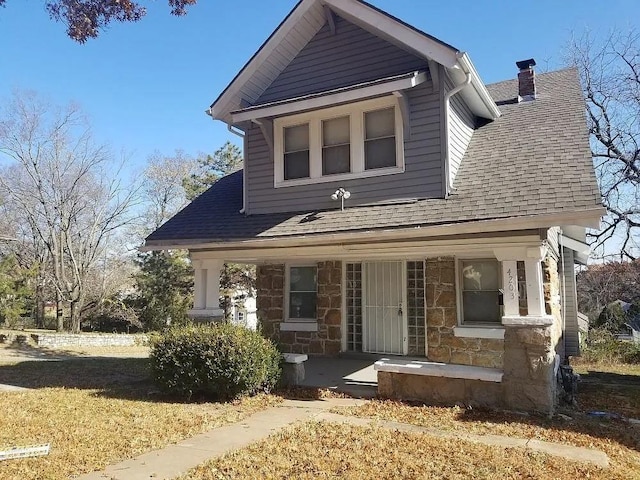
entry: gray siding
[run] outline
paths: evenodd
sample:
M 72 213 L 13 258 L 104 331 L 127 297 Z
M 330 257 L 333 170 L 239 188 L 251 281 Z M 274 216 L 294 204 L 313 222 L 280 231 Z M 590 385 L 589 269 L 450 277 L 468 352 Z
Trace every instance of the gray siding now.
M 310 211 L 336 208 L 338 204 L 330 199 L 330 194 L 339 187 L 344 187 L 352 193 L 351 198 L 346 202 L 347 206 L 379 203 L 418 198 L 442 198 L 442 160 L 440 126 L 440 117 L 441 105 L 439 93 L 433 93 L 432 82 L 428 81 L 407 91 L 410 103 L 411 137 L 405 136 L 405 172 L 400 174 L 290 187 L 274 188 L 274 166 L 271 153 L 258 126 L 252 126 L 247 130 L 248 148 L 246 155 L 248 166 L 248 214 L 258 214 L 293 211 Z
M 458 170 L 472 137 L 475 127 L 476 118 L 473 114 L 462 98 L 460 94 L 456 94 L 450 99 L 449 120 L 448 118 L 449 130 L 448 146 L 449 152 L 449 179 L 450 185 L 452 185 Z M 445 87 L 447 91 L 453 89 L 453 84 L 449 78 L 445 75 Z
M 565 330 L 564 334 L 565 342 L 565 351 L 566 355 L 576 356 L 580 354 L 578 316 L 574 253 L 571 249 L 563 248 L 562 251 L 564 268 L 561 273 L 563 292 L 564 296 Z
M 428 70 L 426 61 L 387 42 L 341 18 L 336 17 L 336 35 L 332 34 L 326 23 L 312 40 L 308 43 L 260 97 L 256 104 L 272 102 L 351 85 L 417 70 Z

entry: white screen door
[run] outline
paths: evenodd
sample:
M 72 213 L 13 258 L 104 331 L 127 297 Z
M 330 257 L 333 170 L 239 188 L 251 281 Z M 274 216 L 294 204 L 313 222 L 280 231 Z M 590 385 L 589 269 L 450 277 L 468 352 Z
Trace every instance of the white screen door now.
M 373 353 L 396 354 L 406 354 L 405 288 L 404 261 L 385 261 L 383 262 L 363 262 L 363 327 L 364 331 L 363 346 L 364 351 Z

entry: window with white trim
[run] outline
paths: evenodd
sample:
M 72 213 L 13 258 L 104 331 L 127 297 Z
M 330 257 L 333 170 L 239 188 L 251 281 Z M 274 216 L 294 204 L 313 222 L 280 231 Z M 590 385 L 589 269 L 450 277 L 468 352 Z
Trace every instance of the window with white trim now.
M 476 259 L 470 260 L 466 259 L 458 261 L 460 283 L 460 309 L 463 325 L 501 324 L 502 310 L 502 303 L 500 286 L 501 278 L 501 272 L 500 263 L 494 259 Z
M 304 320 L 317 321 L 317 266 L 288 266 L 287 303 L 287 319 L 295 321 Z
M 381 98 L 274 119 L 274 187 L 291 186 L 399 173 L 404 172 L 403 125 L 402 116 L 394 96 Z

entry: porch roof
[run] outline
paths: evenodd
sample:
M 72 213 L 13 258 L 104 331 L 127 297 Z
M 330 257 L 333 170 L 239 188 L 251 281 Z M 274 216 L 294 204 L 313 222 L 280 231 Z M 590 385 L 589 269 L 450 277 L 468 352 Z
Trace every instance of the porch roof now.
M 347 202 L 345 211 L 336 210 L 252 215 L 241 214 L 243 180 L 241 171 L 223 178 L 146 239 L 146 248 L 160 248 L 185 244 L 192 245 L 290 237 L 310 237 L 315 235 L 377 231 L 405 228 L 421 228 L 501 219 L 526 218 L 557 214 L 564 215 L 586 216 L 596 222 L 602 213 L 601 200 L 593 169 L 584 115 L 584 105 L 576 69 L 568 69 L 537 75 L 538 97 L 535 101 L 516 103 L 517 80 L 511 80 L 487 86 L 504 115 L 475 131 L 454 183 L 454 194 L 447 198 L 431 198 L 402 203 L 352 206 L 354 198 Z

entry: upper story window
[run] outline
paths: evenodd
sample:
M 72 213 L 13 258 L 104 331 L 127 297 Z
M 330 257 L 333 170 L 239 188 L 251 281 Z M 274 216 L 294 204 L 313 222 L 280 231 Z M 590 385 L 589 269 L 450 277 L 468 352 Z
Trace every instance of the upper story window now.
M 462 323 L 466 325 L 493 324 L 501 323 L 502 314 L 500 285 L 501 277 L 500 263 L 494 259 L 476 259 L 472 260 L 459 260 L 460 279 L 461 313 Z
M 276 187 L 282 187 L 398 173 L 404 172 L 402 117 L 394 97 L 390 96 L 276 119 L 274 123 L 274 152 L 275 166 L 274 183 Z

